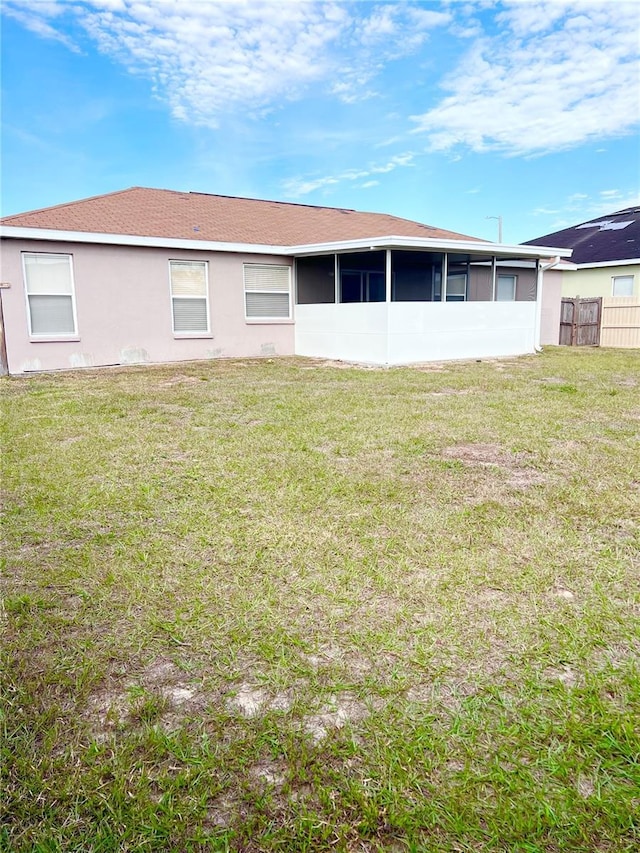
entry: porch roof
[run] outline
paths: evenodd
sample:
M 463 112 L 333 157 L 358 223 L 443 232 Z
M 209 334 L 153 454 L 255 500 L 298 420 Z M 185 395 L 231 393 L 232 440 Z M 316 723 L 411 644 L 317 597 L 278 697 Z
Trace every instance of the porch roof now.
M 382 237 L 285 247 L 282 252 L 297 257 L 345 252 L 388 249 L 420 249 L 438 252 L 456 252 L 484 256 L 495 256 L 502 259 L 518 259 L 567 258 L 571 256 L 572 250 L 567 248 L 523 245 L 512 245 L 474 240 L 456 240 L 424 238 L 416 238 L 394 235 Z

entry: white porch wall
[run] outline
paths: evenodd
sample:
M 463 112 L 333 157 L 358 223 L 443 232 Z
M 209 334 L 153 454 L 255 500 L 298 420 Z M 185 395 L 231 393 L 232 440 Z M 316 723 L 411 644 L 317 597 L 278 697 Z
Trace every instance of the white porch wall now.
M 295 354 L 300 355 L 379 364 L 387 364 L 387 303 L 350 303 L 346 304 L 316 304 L 295 305 Z
M 430 302 L 409 303 L 391 302 L 389 306 L 389 364 L 515 355 L 534 352 L 536 302 Z
M 383 364 L 391 364 L 515 355 L 534 352 L 536 302 L 466 302 L 462 303 L 392 302 L 379 303 L 296 305 L 295 352 L 300 355 Z

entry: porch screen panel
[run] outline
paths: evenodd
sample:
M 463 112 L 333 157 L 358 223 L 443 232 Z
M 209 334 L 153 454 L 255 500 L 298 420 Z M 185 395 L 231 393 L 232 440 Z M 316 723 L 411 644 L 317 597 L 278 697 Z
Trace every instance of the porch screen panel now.
M 448 254 L 447 263 L 446 301 L 451 302 L 455 302 L 466 301 L 470 268 L 470 255 L 466 254 Z
M 368 252 L 338 254 L 340 290 L 340 302 L 384 302 L 386 298 L 385 278 L 386 274 L 386 251 L 370 251 Z
M 432 301 L 439 297 L 442 268 L 442 254 L 438 253 L 398 250 L 393 250 L 391 254 L 392 264 L 392 288 L 391 295 L 392 301 Z
M 324 255 L 300 258 L 296 259 L 296 296 L 297 304 L 326 304 L 335 302 L 335 255 Z
M 291 315 L 290 294 L 290 268 L 286 266 L 273 265 L 245 264 L 244 269 L 245 309 L 247 319 L 289 319 Z

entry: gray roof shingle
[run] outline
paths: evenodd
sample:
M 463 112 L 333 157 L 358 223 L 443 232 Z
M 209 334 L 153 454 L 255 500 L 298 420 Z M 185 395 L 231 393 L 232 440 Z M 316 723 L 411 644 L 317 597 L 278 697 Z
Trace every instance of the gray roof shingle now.
M 579 265 L 583 264 L 604 263 L 610 261 L 634 260 L 640 258 L 640 207 L 630 207 L 604 216 L 600 216 L 571 227 L 527 241 L 523 245 L 559 246 L 573 249 L 571 262 Z

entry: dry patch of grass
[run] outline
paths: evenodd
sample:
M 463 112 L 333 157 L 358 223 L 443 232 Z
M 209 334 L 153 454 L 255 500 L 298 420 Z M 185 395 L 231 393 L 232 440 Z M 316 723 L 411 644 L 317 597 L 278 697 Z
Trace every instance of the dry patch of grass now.
M 85 372 L 4 380 L 3 742 L 3 824 L 0 849 L 23 851 L 219 850 L 268 851 L 510 850 L 533 851 L 636 850 L 639 842 L 637 816 L 640 617 L 638 482 L 638 352 L 552 350 L 539 357 L 385 370 L 303 359 L 264 359 Z

